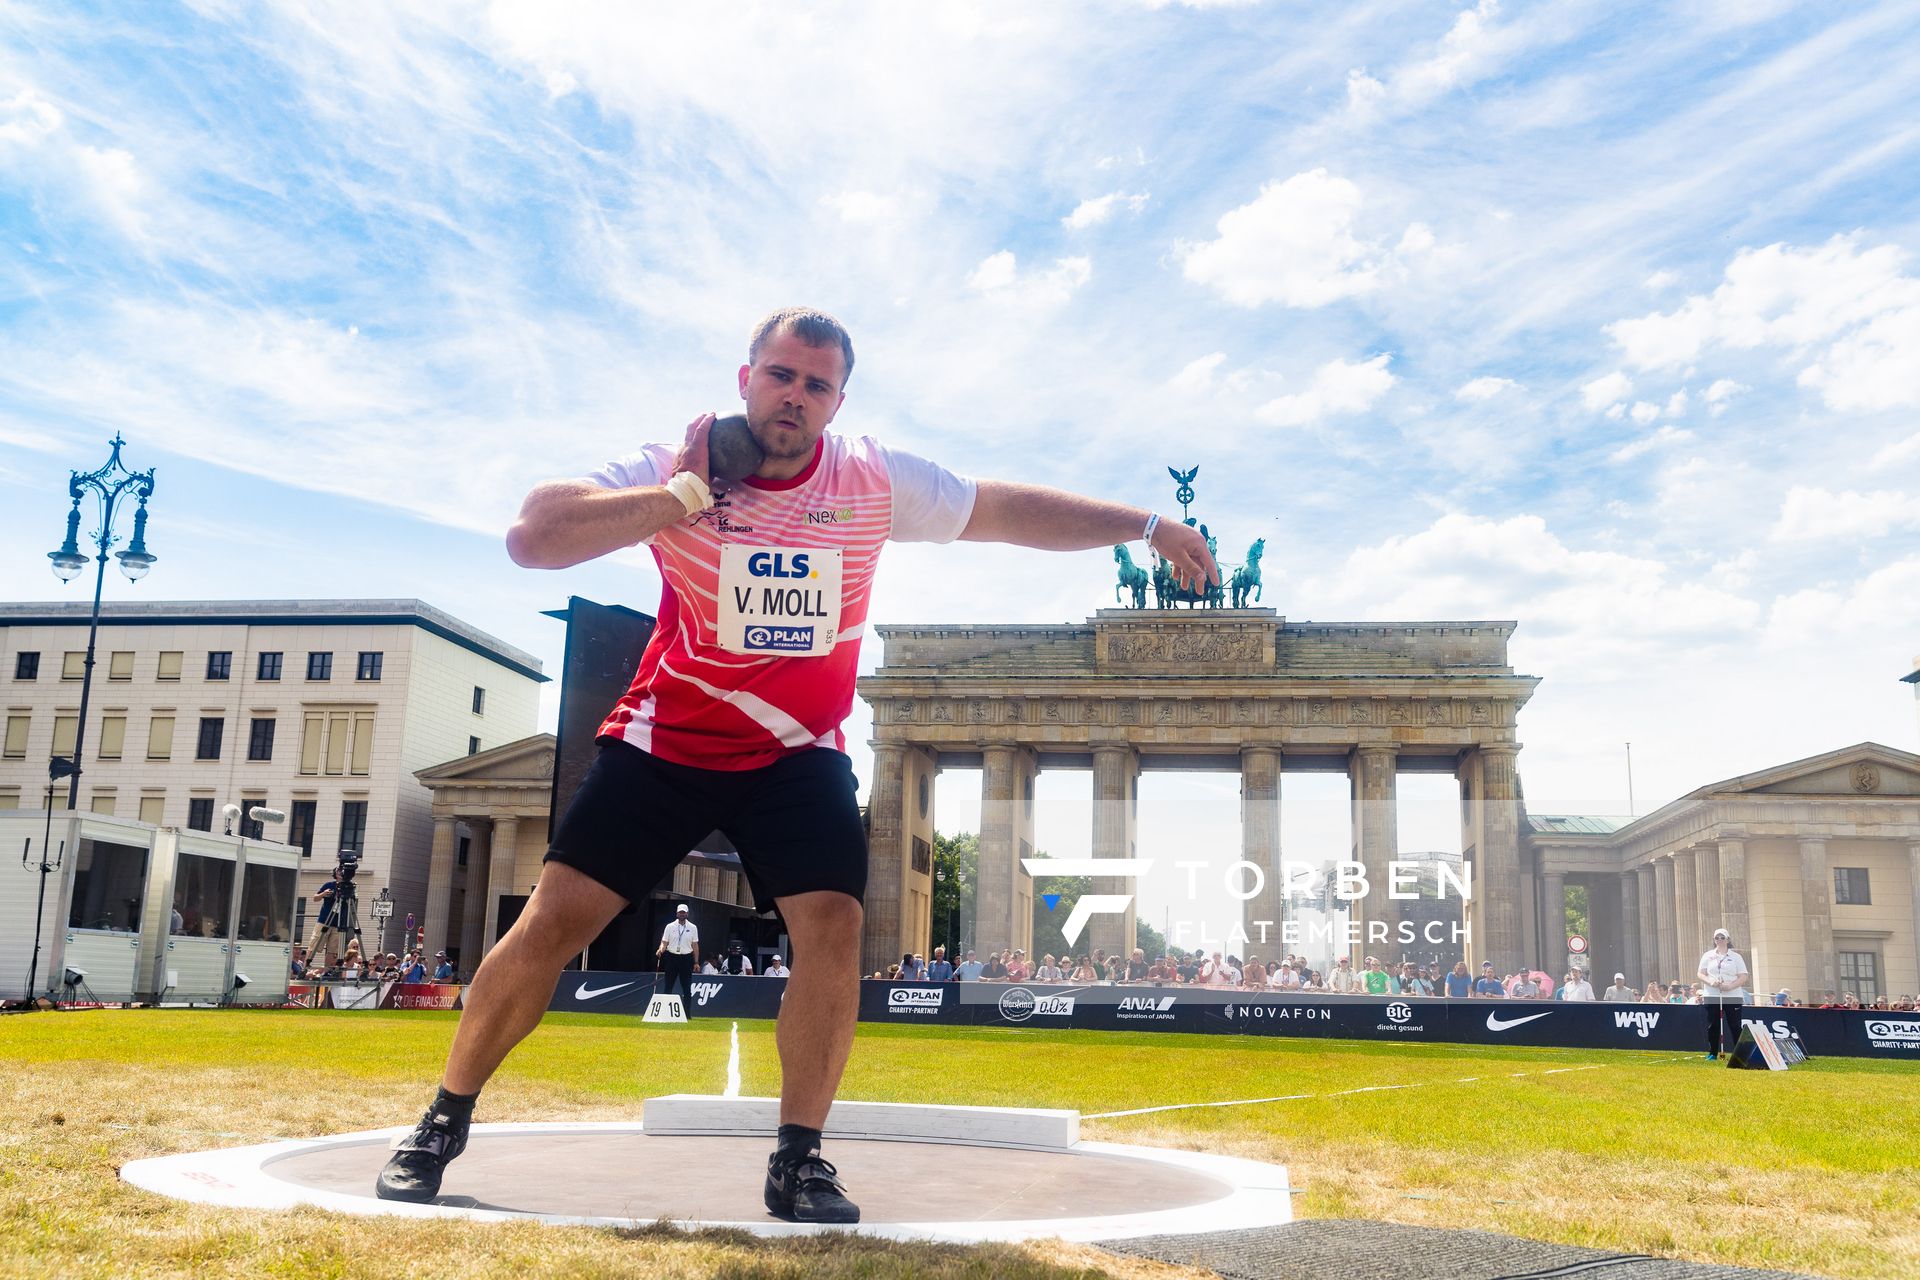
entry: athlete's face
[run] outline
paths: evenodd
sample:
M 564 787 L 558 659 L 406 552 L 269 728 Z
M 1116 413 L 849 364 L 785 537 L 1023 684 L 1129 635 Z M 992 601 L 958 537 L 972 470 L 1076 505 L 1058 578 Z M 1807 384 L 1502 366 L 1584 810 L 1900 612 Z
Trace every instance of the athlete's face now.
M 746 406 L 749 429 L 768 457 L 759 474 L 768 478 L 788 478 L 798 474 L 812 456 L 817 442 L 843 402 L 844 356 L 838 344 L 814 347 L 785 330 L 772 335 L 763 345 L 757 359 L 739 369 L 739 391 Z

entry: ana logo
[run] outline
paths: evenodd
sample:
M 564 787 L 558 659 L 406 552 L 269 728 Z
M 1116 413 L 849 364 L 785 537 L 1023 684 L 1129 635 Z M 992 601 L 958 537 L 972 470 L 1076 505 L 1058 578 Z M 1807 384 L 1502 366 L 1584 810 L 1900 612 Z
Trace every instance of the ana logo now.
M 1136 878 L 1145 875 L 1154 863 L 1150 859 L 1077 858 L 1024 858 L 1021 863 L 1031 876 L 1074 876 Z M 1061 926 L 1063 936 L 1070 945 L 1076 943 L 1089 920 L 1094 914 L 1123 914 L 1133 901 L 1133 894 L 1084 894 L 1076 902 L 1067 919 Z
M 1176 997 L 1171 995 L 1163 997 L 1143 996 L 1122 996 L 1116 1007 L 1116 1016 L 1120 1018 L 1139 1019 L 1172 1019 L 1171 1011 L 1176 1002 Z
M 888 995 L 888 1010 L 889 1014 L 937 1015 L 943 1007 L 945 992 L 944 987 L 892 987 Z
M 723 985 L 717 982 L 697 981 L 690 984 L 690 990 L 698 1006 L 705 1007 L 710 999 L 719 995 L 723 989 Z
M 1024 987 L 1013 987 L 1002 994 L 997 1004 L 1002 1017 L 1013 1022 L 1022 1022 L 1034 1015 L 1036 1002 L 1033 993 Z
M 745 647 L 754 650 L 791 650 L 804 651 L 813 647 L 814 627 L 787 627 L 749 626 L 744 632 Z
M 1505 1020 L 1495 1013 L 1489 1012 L 1486 1023 L 1487 1029 L 1491 1031 L 1500 1031 L 1513 1028 L 1535 1020 L 1549 1016 L 1552 1010 L 1540 1013 Z
M 795 553 L 789 558 L 786 552 L 757 552 L 749 557 L 747 564 L 749 575 L 756 577 L 769 577 L 793 579 L 802 579 L 818 576 L 810 566 L 808 553 Z
M 849 520 L 853 517 L 853 511 L 849 506 L 834 510 L 825 510 L 809 512 L 806 516 L 807 522 L 811 524 L 835 524 Z
M 1616 1028 L 1634 1028 L 1640 1038 L 1647 1038 L 1659 1021 L 1660 1013 L 1655 1011 L 1615 1012 Z
M 1393 1002 L 1388 1005 L 1385 1011 L 1386 1017 L 1395 1024 L 1405 1024 L 1413 1018 L 1413 1011 L 1410 1006 L 1403 1002 Z

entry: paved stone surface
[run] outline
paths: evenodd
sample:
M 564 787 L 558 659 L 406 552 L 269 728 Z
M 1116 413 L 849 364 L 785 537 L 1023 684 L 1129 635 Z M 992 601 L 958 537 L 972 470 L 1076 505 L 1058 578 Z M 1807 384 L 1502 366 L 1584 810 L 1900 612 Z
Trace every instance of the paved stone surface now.
M 1226 1280 L 1539 1280 L 1564 1276 L 1595 1280 L 1722 1280 L 1784 1276 L 1790 1273 L 1703 1264 L 1560 1245 L 1479 1231 L 1448 1230 L 1362 1220 L 1315 1219 L 1277 1227 L 1202 1235 L 1149 1237 L 1105 1244 L 1111 1252 L 1212 1269 Z

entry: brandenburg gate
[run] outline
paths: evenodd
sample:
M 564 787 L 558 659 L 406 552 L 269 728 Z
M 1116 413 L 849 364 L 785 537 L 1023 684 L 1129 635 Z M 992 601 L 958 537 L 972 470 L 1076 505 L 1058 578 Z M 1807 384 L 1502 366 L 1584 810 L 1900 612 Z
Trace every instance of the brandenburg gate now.
M 1033 854 L 1034 784 L 1043 767 L 1093 770 L 1092 851 L 1095 858 L 1136 857 L 1137 778 L 1143 770 L 1236 770 L 1241 774 L 1242 858 L 1266 870 L 1264 889 L 1246 905 L 1247 921 L 1272 921 L 1275 932 L 1254 954 L 1277 954 L 1283 912 L 1279 810 L 1288 772 L 1345 772 L 1351 786 L 1353 860 L 1365 866 L 1371 892 L 1352 906 L 1364 955 L 1371 920 L 1398 929 L 1397 902 L 1387 897 L 1387 864 L 1397 857 L 1396 778 L 1403 771 L 1453 773 L 1460 783 L 1463 849 L 1473 892 L 1465 904 L 1469 958 L 1511 973 L 1527 958 L 1522 905 L 1533 900 L 1521 870 L 1516 717 L 1539 681 L 1507 664 L 1513 622 L 1294 623 L 1264 608 L 1101 609 L 1082 625 L 881 625 L 882 662 L 858 687 L 873 711 L 870 871 L 863 964 L 868 972 L 928 947 L 931 930 L 934 773 L 942 767 L 979 768 L 983 779 L 975 935 L 981 947 L 1031 947 L 1032 883 L 1020 860 Z M 1093 916 L 1084 945 L 1113 952 L 1134 946 L 1134 916 Z M 1127 894 L 1131 883 L 1100 877 L 1093 892 Z

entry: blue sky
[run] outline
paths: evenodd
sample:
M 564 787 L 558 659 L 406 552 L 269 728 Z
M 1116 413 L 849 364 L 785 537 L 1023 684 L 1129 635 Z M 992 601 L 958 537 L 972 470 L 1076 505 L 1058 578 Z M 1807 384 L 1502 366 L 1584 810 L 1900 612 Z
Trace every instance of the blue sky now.
M 587 468 L 729 402 L 746 330 L 765 309 L 801 300 L 842 316 L 860 354 L 840 428 L 880 436 L 970 473 L 1059 484 L 1169 508 L 1167 465 L 1200 466 L 1198 507 L 1232 561 L 1265 536 L 1266 603 L 1295 618 L 1517 618 L 1516 664 L 1546 680 L 1522 719 L 1526 792 L 1536 812 L 1617 812 L 1626 807 L 1620 743 L 1632 740 L 1642 810 L 1708 781 L 1864 739 L 1918 746 L 1904 674 L 1920 644 L 1920 91 L 1920 34 L 1904 4 L 1243 3 L 639 6 L 625 4 L 36 6 L 0 0 L 0 539 L 0 596 L 57 598 L 42 555 L 60 536 L 65 470 L 95 465 L 118 430 L 134 463 L 161 468 L 150 541 L 162 558 L 141 597 L 419 595 L 553 661 L 561 628 L 536 614 L 575 593 L 651 608 L 658 579 L 638 556 L 547 575 L 512 568 L 498 537 L 532 481 Z M 891 552 L 875 609 L 880 621 L 1074 621 L 1111 596 L 1107 553 L 1052 557 L 972 546 Z M 1154 780 L 1145 840 L 1234 847 L 1233 778 Z M 1289 780 L 1288 840 L 1308 852 L 1344 846 L 1344 802 L 1316 779 Z M 1084 838 L 1084 779 L 1044 787 L 1041 844 L 1063 854 Z M 1407 848 L 1454 842 L 1445 790 L 1404 789 Z M 942 813 L 966 816 L 968 777 L 947 777 Z

